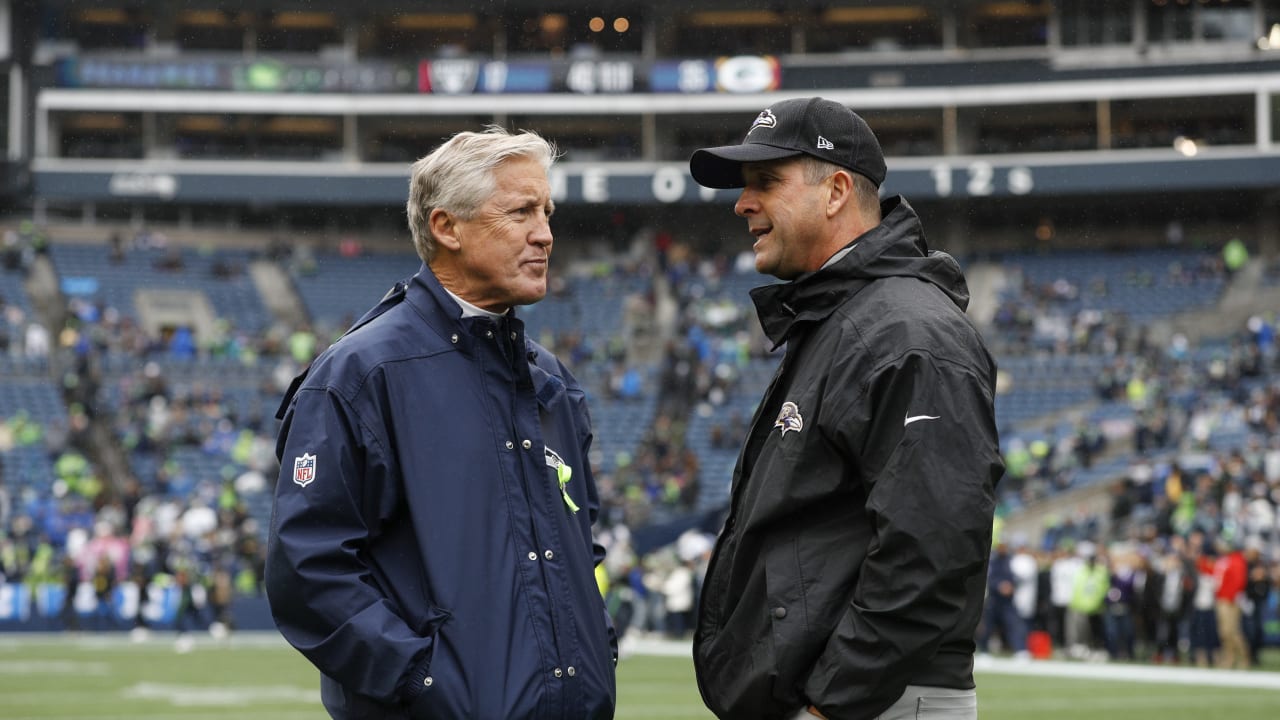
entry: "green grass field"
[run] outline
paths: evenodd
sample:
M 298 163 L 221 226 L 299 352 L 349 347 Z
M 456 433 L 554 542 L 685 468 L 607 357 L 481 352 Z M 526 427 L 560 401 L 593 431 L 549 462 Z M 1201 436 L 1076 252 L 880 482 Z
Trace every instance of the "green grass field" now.
M 136 718 L 171 718 L 185 720 L 296 720 L 327 717 L 319 706 L 315 671 L 280 639 L 267 636 L 238 636 L 222 644 L 203 638 L 191 652 L 176 653 L 171 636 L 159 635 L 146 643 L 132 644 L 120 637 L 25 636 L 0 634 L 0 719 L 55 718 L 66 720 L 122 720 Z M 1280 716 L 1280 690 L 1172 682 L 1138 683 L 1126 681 L 1007 675 L 988 670 L 978 675 L 980 715 L 985 720 L 1001 720 L 1033 717 L 1039 720 L 1105 720 L 1195 720 L 1221 718 L 1236 720 L 1274 720 Z M 712 717 L 701 705 L 689 658 L 631 655 L 619 664 L 619 720 L 707 720 Z M 1275 680 L 1280 688 L 1280 675 L 1255 671 L 1249 675 Z

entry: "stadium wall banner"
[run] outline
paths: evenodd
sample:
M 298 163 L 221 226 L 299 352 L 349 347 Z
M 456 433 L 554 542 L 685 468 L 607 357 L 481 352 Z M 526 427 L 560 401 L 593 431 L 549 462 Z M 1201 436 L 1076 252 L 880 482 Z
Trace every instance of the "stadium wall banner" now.
M 0 587 L 0 622 L 24 622 L 29 619 L 31 606 L 30 591 L 27 585 L 20 584 L 2 583 Z
M 1123 68 L 1055 67 L 1049 59 L 1000 59 L 903 63 L 825 61 L 808 56 L 803 63 L 789 63 L 785 58 L 746 55 L 711 58 L 672 58 L 649 61 L 638 55 L 612 55 L 547 59 L 539 57 L 497 59 L 474 56 L 396 60 L 377 59 L 349 61 L 304 57 L 245 57 L 238 54 L 149 57 L 116 53 L 89 53 L 57 59 L 54 64 L 54 81 L 57 87 L 315 93 L 430 93 L 452 95 L 518 93 L 626 94 L 631 93 L 752 93 L 779 90 L 940 87 L 1185 76 L 1189 72 L 1230 75 L 1280 71 L 1280 60 L 1156 65 Z
M 524 93 L 628 94 L 638 92 L 673 93 L 758 93 L 782 88 L 782 66 L 772 56 L 743 56 L 646 62 L 638 57 L 574 58 L 547 60 L 488 60 L 469 57 L 428 59 L 412 62 L 374 60 L 340 63 L 318 59 L 290 59 L 227 57 L 156 58 L 85 55 L 60 59 L 54 67 L 58 87 L 308 93 L 429 93 L 450 95 Z
M 417 70 L 412 62 L 364 61 L 356 63 L 336 63 L 319 59 L 281 60 L 270 58 L 219 57 L 155 58 L 85 54 L 61 59 L 55 63 L 55 82 L 59 87 L 80 88 L 110 88 L 160 90 L 210 90 L 252 92 L 276 92 L 417 93 Z
M 1280 152 L 1268 154 L 1244 151 L 1233 154 L 1224 151 L 1187 159 L 1172 152 L 1134 155 L 1125 160 L 1107 152 L 1068 161 L 1050 156 L 995 160 L 979 158 L 890 159 L 884 194 L 902 194 L 912 199 L 960 199 L 994 197 L 1150 192 L 1154 188 L 1172 192 L 1273 187 L 1280 174 Z M 232 202 L 363 205 L 403 203 L 408 169 L 400 165 L 333 166 L 325 163 L 245 162 L 168 163 L 115 171 L 118 162 L 63 159 L 34 161 L 34 191 L 37 198 L 78 201 L 171 202 L 201 203 Z M 689 204 L 731 202 L 738 192 L 703 188 L 691 180 L 685 163 L 564 163 L 554 166 L 550 177 L 553 199 L 565 204 Z
M 96 617 L 105 617 L 111 624 L 121 627 L 129 627 L 138 614 L 141 595 L 139 587 L 134 582 L 123 582 L 115 588 L 109 608 L 99 608 L 92 585 L 84 581 L 77 588 L 73 597 L 69 599 L 65 587 L 59 584 L 42 584 L 31 586 L 25 583 L 0 583 L 0 627 L 34 621 L 55 622 L 61 617 L 66 603 L 70 601 L 77 616 L 81 621 Z M 150 625 L 171 626 L 177 617 L 180 594 L 179 588 L 172 584 L 152 583 L 148 588 L 147 602 L 141 609 L 142 616 Z

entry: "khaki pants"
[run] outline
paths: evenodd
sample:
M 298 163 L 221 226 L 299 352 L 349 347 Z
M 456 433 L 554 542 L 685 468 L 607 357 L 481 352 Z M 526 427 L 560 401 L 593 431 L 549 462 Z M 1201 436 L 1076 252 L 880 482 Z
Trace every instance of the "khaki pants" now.
M 878 716 L 876 720 L 978 720 L 976 691 L 912 685 L 907 687 L 900 699 Z M 814 720 L 815 716 L 811 715 L 807 710 L 802 710 L 793 720 Z
M 1219 599 L 1216 603 L 1216 612 L 1218 631 L 1221 647 L 1218 659 L 1218 666 L 1225 668 L 1237 667 L 1244 669 L 1248 667 L 1249 662 L 1247 646 L 1243 634 L 1240 607 L 1233 602 Z

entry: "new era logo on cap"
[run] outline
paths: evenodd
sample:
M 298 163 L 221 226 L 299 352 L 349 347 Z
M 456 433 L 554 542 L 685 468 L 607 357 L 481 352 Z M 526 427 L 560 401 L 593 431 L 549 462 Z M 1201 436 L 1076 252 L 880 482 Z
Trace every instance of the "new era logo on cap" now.
M 883 183 L 887 170 L 879 142 L 864 120 L 842 104 L 819 97 L 786 100 L 776 103 L 758 114 L 741 144 L 696 150 L 690 160 L 690 172 L 700 185 L 715 188 L 739 188 L 743 186 L 742 163 L 774 160 L 806 154 L 851 170 L 868 178 L 878 187 Z

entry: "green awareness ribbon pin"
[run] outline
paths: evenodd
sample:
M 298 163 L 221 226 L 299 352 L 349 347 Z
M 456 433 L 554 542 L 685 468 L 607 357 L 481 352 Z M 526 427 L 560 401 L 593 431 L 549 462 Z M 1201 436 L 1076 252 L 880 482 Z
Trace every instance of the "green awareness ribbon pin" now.
M 580 509 L 571 498 L 566 489 L 566 485 L 570 480 L 572 476 L 572 468 L 566 464 L 562 463 L 556 468 L 557 477 L 565 504 L 573 513 L 577 513 Z
M 572 477 L 572 467 L 566 463 L 557 453 L 549 448 L 545 448 L 545 453 L 547 464 L 555 469 L 557 479 L 564 502 L 571 512 L 576 514 L 580 509 L 568 494 L 566 486 Z

